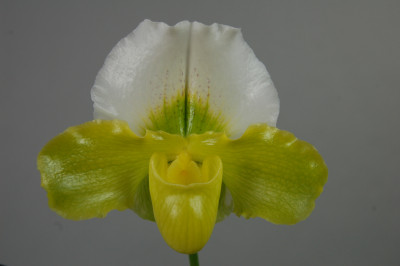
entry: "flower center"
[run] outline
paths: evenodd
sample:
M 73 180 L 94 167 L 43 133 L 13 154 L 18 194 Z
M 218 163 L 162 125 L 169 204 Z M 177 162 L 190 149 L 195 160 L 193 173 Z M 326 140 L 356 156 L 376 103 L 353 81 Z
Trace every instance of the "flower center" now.
M 188 185 L 194 183 L 204 183 L 209 181 L 209 177 L 203 169 L 201 169 L 197 163 L 191 159 L 190 155 L 186 152 L 182 152 L 182 153 L 178 155 L 176 159 L 170 164 L 167 170 L 167 174 L 164 179 L 168 182 L 177 184 Z

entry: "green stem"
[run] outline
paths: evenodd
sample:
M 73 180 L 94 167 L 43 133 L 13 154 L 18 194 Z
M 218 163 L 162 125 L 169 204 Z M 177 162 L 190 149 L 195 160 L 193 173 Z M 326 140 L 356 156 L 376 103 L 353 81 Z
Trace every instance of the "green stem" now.
M 197 253 L 193 254 L 190 254 L 189 256 L 190 266 L 199 266 L 199 262 L 198 255 Z

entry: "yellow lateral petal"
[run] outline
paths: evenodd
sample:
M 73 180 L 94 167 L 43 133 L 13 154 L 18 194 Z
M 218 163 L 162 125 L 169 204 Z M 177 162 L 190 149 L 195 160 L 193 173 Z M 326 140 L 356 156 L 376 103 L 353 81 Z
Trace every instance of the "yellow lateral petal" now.
M 202 167 L 202 173 L 209 181 L 202 183 L 192 183 L 187 185 L 170 183 L 166 181 L 168 169 L 168 164 L 167 157 L 161 153 L 155 153 L 150 159 L 149 181 L 150 191 L 155 219 L 159 229 L 164 239 L 170 247 L 179 252 L 189 254 L 195 253 L 202 249 L 210 237 L 216 221 L 217 213 L 222 181 L 222 163 L 219 157 L 214 156 L 206 158 L 203 162 Z
M 49 206 L 63 217 L 76 220 L 87 219 L 95 217 L 103 217 L 112 209 L 122 210 L 130 207 L 137 212 L 140 216 L 148 219 L 152 219 L 152 212 L 144 202 L 149 200 L 144 193 L 137 194 L 138 187 L 148 175 L 148 165 L 150 157 L 155 151 L 165 152 L 169 158 L 175 158 L 184 145 L 185 141 L 182 137 L 161 132 L 149 132 L 143 137 L 137 137 L 130 129 L 126 122 L 118 120 L 95 120 L 68 129 L 47 143 L 38 156 L 38 165 L 42 178 L 42 186 L 48 191 Z
M 195 160 L 200 160 L 210 154 L 218 155 L 223 162 L 224 170 L 223 182 L 231 193 L 233 200 L 235 213 L 247 218 L 260 217 L 277 224 L 293 224 L 305 219 L 312 211 L 315 205 L 315 200 L 320 194 L 327 179 L 328 171 L 323 159 L 312 145 L 304 141 L 299 140 L 291 133 L 263 124 L 257 124 L 249 127 L 240 139 L 231 140 L 222 133 L 210 133 L 190 136 L 188 151 Z

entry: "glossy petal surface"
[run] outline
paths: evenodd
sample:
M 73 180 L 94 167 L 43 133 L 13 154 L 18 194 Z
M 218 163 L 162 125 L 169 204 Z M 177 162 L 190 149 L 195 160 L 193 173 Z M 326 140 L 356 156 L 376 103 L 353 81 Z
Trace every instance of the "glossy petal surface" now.
M 294 224 L 306 218 L 313 210 L 315 200 L 320 194 L 327 179 L 327 168 L 323 160 L 315 148 L 307 142 L 299 140 L 292 134 L 264 124 L 249 127 L 242 137 L 236 140 L 231 140 L 221 133 L 212 133 L 200 135 L 193 135 L 189 137 L 189 151 L 197 161 L 210 154 L 218 155 L 223 163 L 224 171 L 223 182 L 231 192 L 234 203 L 234 210 L 236 214 L 246 217 L 260 217 L 277 224 Z
M 266 123 L 271 126 L 275 126 L 279 112 L 279 100 L 277 92 L 265 67 L 256 57 L 252 50 L 244 40 L 240 30 L 226 25 L 214 24 L 208 26 L 194 21 L 191 29 L 189 66 L 188 71 L 188 93 L 189 103 L 188 107 L 199 102 L 206 102 L 211 113 L 220 117 L 227 125 L 225 132 L 234 139 L 240 137 L 249 126 L 256 123 Z M 191 130 L 191 126 L 196 128 L 196 116 L 202 114 L 190 113 L 188 117 L 188 132 L 195 133 L 203 133 L 196 130 Z
M 134 132 L 143 136 L 146 128 L 154 131 L 161 130 L 172 134 L 188 135 L 192 133 L 200 134 L 208 131 L 223 132 L 235 138 L 241 136 L 248 126 L 255 123 L 265 123 L 275 126 L 279 111 L 279 100 L 275 88 L 265 67 L 255 56 L 251 49 L 244 40 L 239 29 L 217 24 L 209 26 L 196 22 L 181 22 L 174 26 L 144 20 L 137 29 L 119 42 L 111 51 L 97 77 L 92 90 L 92 98 L 94 102 L 95 118 L 104 119 L 119 119 L 127 121 Z
M 185 95 L 185 84 L 187 57 L 187 50 L 189 45 L 190 23 L 185 21 L 171 27 L 163 23 L 157 23 L 145 20 L 131 33 L 120 41 L 112 50 L 107 57 L 103 67 L 99 72 L 92 90 L 92 99 L 94 103 L 94 116 L 98 119 L 118 119 L 127 121 L 132 130 L 139 135 L 144 135 L 146 129 L 162 130 L 170 133 L 183 134 L 185 113 L 184 112 L 184 101 L 178 104 L 170 105 L 171 101 L 175 101 Z M 162 116 L 165 121 L 156 128 L 151 119 L 152 116 Z
M 175 250 L 182 253 L 192 254 L 198 252 L 207 242 L 210 237 L 216 221 L 222 181 L 222 164 L 220 159 L 216 156 L 208 157 L 202 162 L 201 173 L 209 181 L 201 183 L 193 183 L 185 185 L 168 182 L 168 165 L 167 157 L 163 154 L 156 153 L 152 157 L 150 163 L 150 190 L 155 218 L 159 229 L 163 237 L 169 246 Z
M 42 178 L 42 186 L 47 190 L 50 207 L 63 217 L 76 220 L 98 217 L 104 217 L 111 209 L 123 210 L 130 207 L 146 218 L 151 219 L 152 213 L 145 209 L 146 205 L 138 204 L 134 201 L 146 201 L 136 193 L 143 181 L 148 175 L 148 163 L 151 155 L 156 151 L 161 151 L 173 159 L 184 145 L 184 141 L 181 137 L 160 132 L 148 132 L 145 137 L 137 137 L 130 129 L 126 122 L 117 120 L 109 121 L 96 120 L 70 128 L 50 141 L 42 150 L 38 157 L 38 165 Z

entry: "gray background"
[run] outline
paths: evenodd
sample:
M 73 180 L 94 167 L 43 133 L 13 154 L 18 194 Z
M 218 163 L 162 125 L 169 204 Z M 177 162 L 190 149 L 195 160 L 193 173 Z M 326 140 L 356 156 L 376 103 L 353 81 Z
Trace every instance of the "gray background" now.
M 242 28 L 244 37 L 260 60 L 265 63 L 278 89 L 281 101 L 281 114 L 277 125 L 316 145 L 330 169 L 329 179 L 313 213 L 308 219 L 294 226 L 277 226 L 260 219 L 245 220 L 232 215 L 222 223 L 217 224 L 210 240 L 200 254 L 201 265 L 400 265 L 399 165 L 400 161 L 399 123 L 400 45 L 400 1 L 147 1 L 25 1 L 0 1 L 0 68 L 1 173 L 0 180 L 0 264 L 53 266 L 64 265 L 188 265 L 186 256 L 176 253 L 165 244 L 155 224 L 142 220 L 131 211 L 112 211 L 106 218 L 76 222 L 63 219 L 48 209 L 46 193 L 40 186 L 40 177 L 36 167 L 36 156 L 45 143 L 66 128 L 92 119 L 92 104 L 89 93 L 96 74 L 113 45 L 132 30 L 145 18 L 174 24 L 185 19 L 209 23 L 217 22 Z

